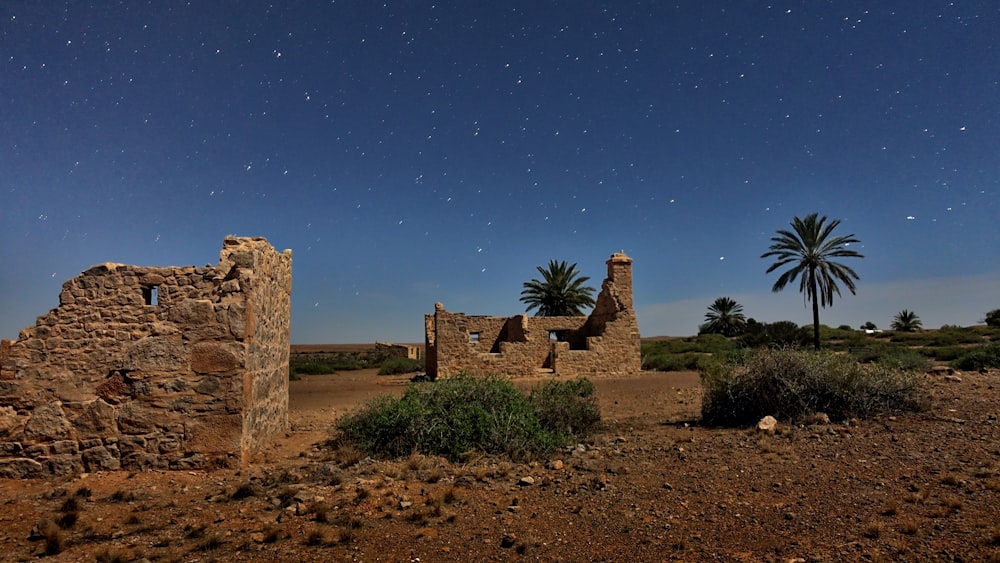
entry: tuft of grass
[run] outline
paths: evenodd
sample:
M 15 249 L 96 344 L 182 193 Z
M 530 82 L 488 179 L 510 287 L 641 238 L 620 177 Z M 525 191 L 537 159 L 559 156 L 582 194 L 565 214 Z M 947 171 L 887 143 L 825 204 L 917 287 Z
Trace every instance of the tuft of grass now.
M 274 543 L 286 537 L 284 532 L 280 527 L 271 525 L 264 530 L 264 534 L 263 543 Z
M 78 512 L 74 511 L 69 512 L 64 512 L 56 519 L 56 523 L 58 527 L 65 530 L 73 527 L 77 523 L 78 517 Z
M 120 502 L 124 503 L 137 501 L 141 498 L 140 494 L 134 491 L 121 490 L 117 490 L 108 498 L 112 502 Z
M 44 554 L 51 556 L 60 554 L 67 546 L 67 541 L 58 525 L 50 521 L 46 521 L 41 530 L 44 541 Z
M 246 482 L 237 487 L 230 495 L 231 500 L 239 500 L 254 497 L 258 495 L 258 490 L 251 482 Z
M 862 532 L 863 536 L 870 539 L 876 539 L 880 537 L 882 533 L 882 525 L 877 522 L 871 522 L 865 526 Z
M 221 536 L 213 533 L 208 535 L 200 542 L 195 546 L 194 551 L 203 552 L 216 550 L 222 547 L 225 543 Z
M 76 512 L 79 510 L 79 504 L 77 496 L 70 496 L 64 501 L 59 510 L 59 511 L 63 513 Z
M 707 424 L 729 426 L 749 425 L 768 415 L 781 419 L 795 420 L 819 412 L 827 413 L 832 419 L 866 418 L 882 412 L 926 410 L 930 405 L 930 394 L 923 380 L 915 374 L 878 365 L 863 365 L 849 357 L 826 352 L 819 353 L 784 349 L 773 350 L 761 349 L 747 355 L 742 366 L 731 363 L 713 363 L 701 371 L 701 381 L 705 390 L 702 405 L 702 418 Z
M 127 563 L 134 560 L 128 554 L 117 550 L 113 550 L 106 546 L 102 546 L 95 551 L 94 556 L 95 563 Z
M 900 528 L 900 532 L 906 535 L 913 536 L 917 535 L 920 529 L 918 521 L 912 520 L 908 520 L 902 524 Z
M 200 539 L 205 537 L 207 528 L 206 526 L 202 525 L 193 526 L 189 524 L 183 528 L 184 534 L 184 539 Z
M 314 528 L 306 535 L 305 542 L 306 546 L 325 546 L 330 545 L 329 538 L 324 530 L 318 528 Z

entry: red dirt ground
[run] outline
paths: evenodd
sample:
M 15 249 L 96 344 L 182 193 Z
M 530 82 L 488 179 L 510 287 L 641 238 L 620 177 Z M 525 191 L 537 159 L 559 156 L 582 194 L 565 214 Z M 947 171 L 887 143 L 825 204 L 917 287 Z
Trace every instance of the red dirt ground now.
M 186 472 L 106 473 L 43 481 L 0 481 L 0 532 L 6 561 L 29 560 L 57 550 L 51 561 L 484 561 L 488 560 L 595 561 L 976 561 L 1000 559 L 1000 373 L 965 373 L 931 380 L 936 403 L 930 412 L 890 416 L 846 424 L 784 427 L 774 436 L 752 430 L 699 427 L 700 391 L 696 373 L 643 373 L 633 377 L 595 380 L 605 427 L 592 441 L 528 465 L 495 458 L 480 458 L 457 464 L 419 455 L 391 462 L 365 459 L 349 448 L 330 449 L 322 446 L 332 420 L 378 393 L 402 393 L 408 381 L 403 377 L 383 377 L 367 371 L 306 377 L 290 384 L 291 430 L 248 469 Z

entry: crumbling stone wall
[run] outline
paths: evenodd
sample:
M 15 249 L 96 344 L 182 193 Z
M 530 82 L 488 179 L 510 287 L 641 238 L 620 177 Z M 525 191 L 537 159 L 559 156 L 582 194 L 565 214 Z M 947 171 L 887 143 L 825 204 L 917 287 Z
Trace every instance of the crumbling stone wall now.
M 35 325 L 22 331 L 17 340 L 0 342 L 0 477 L 34 477 L 100 470 L 163 468 L 176 469 L 242 465 L 288 425 L 288 363 L 290 328 L 291 251 L 277 252 L 264 238 L 225 238 L 217 267 L 142 267 L 109 263 L 96 266 L 63 284 L 58 307 L 39 317 Z
M 435 304 L 435 313 L 425 316 L 425 340 L 426 370 L 431 377 L 446 377 L 464 371 L 471 373 L 488 373 L 507 376 L 523 376 L 549 372 L 565 375 L 615 375 L 635 373 L 641 370 L 640 335 L 632 303 L 632 258 L 617 252 L 607 260 L 608 273 L 591 315 L 575 317 L 530 317 L 524 314 L 511 317 L 473 316 L 447 311 L 441 303 Z

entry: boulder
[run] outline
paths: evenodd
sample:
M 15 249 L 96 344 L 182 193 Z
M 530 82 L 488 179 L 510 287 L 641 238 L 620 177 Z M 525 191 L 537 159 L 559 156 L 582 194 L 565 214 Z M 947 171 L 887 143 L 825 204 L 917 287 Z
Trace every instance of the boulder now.
M 778 425 L 778 421 L 772 416 L 769 415 L 764 417 L 758 422 L 757 427 L 758 430 L 767 433 L 772 434 L 776 432 Z

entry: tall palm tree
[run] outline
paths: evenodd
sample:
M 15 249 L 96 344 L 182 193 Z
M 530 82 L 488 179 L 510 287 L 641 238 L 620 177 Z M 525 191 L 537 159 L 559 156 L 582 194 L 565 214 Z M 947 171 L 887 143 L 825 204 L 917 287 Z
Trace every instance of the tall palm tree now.
M 891 324 L 891 328 L 896 331 L 911 332 L 922 329 L 922 322 L 915 313 L 906 309 L 902 309 L 895 317 Z
M 803 293 L 804 299 L 812 303 L 814 343 L 816 349 L 820 349 L 819 307 L 832 305 L 834 293 L 841 296 L 837 281 L 842 282 L 854 295 L 856 291 L 854 280 L 859 279 L 858 275 L 850 268 L 831 259 L 852 257 L 863 258 L 861 254 L 846 247 L 851 244 L 861 242 L 852 235 L 830 237 L 833 231 L 840 223 L 839 219 L 828 222 L 825 216 L 820 218 L 816 212 L 802 219 L 796 216 L 791 222 L 792 230 L 779 229 L 776 236 L 771 238 L 772 243 L 768 252 L 762 254 L 761 258 L 774 256 L 778 259 L 767 269 L 766 274 L 790 264 L 789 269 L 782 273 L 772 287 L 772 292 L 779 292 L 789 283 L 800 277 L 799 291 Z
M 536 279 L 524 283 L 520 300 L 528 305 L 526 312 L 538 308 L 536 316 L 579 316 L 584 314 L 583 308 L 592 307 L 595 303 L 593 296 L 594 288 L 581 285 L 591 278 L 579 275 L 576 269 L 576 264 L 569 265 L 564 261 L 549 260 L 548 268 L 536 267 L 543 277 L 543 281 Z
M 705 323 L 700 328 L 700 333 L 719 334 L 728 337 L 738 336 L 744 332 L 746 325 L 746 320 L 742 306 L 729 297 L 719 297 L 708 307 L 708 311 L 705 316 Z

